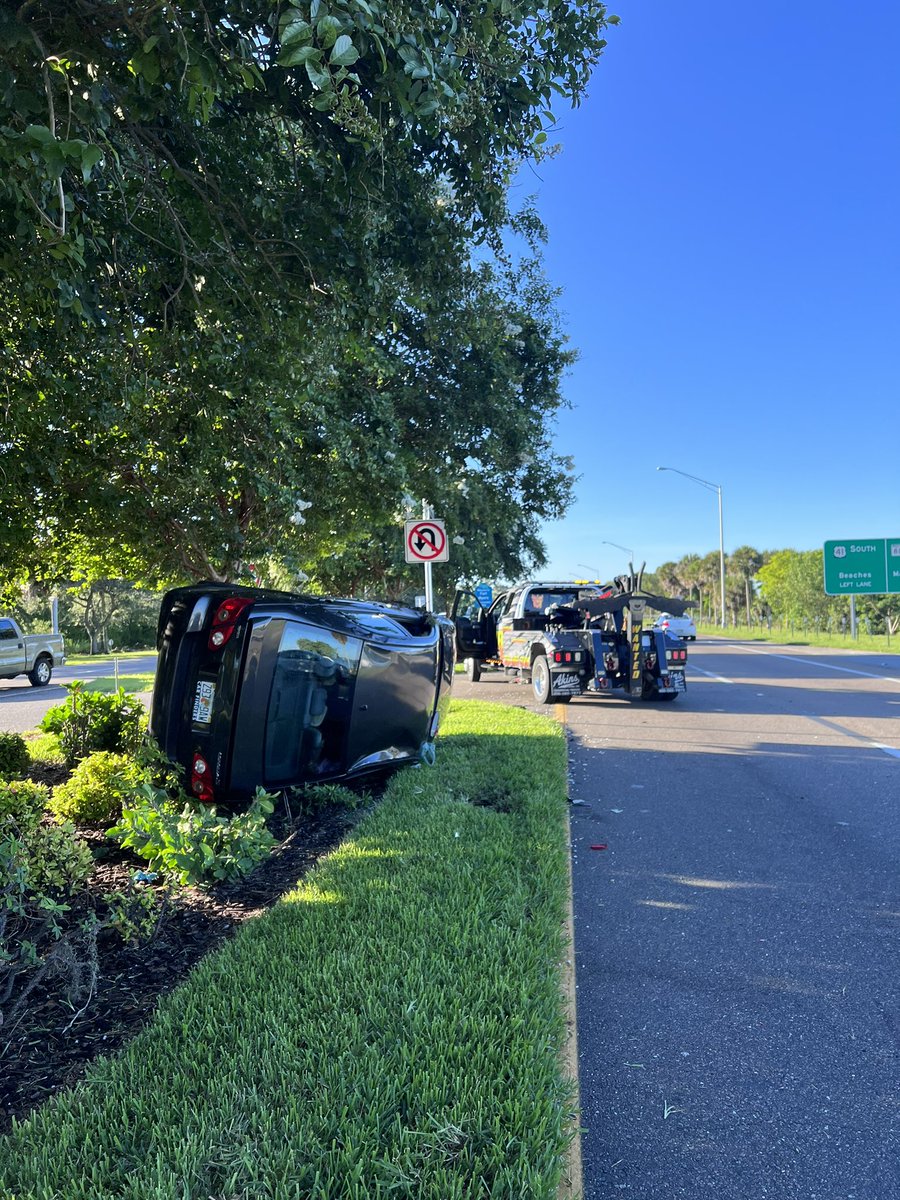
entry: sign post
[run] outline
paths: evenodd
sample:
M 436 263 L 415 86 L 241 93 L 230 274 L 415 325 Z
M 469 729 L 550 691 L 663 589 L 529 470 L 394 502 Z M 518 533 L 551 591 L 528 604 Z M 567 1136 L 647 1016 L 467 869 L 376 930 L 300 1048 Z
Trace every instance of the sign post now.
M 425 606 L 428 611 L 433 611 L 432 563 L 449 561 L 449 552 L 444 521 L 433 518 L 430 505 L 423 501 L 423 515 L 421 519 L 407 520 L 404 525 L 405 559 L 408 563 L 420 562 L 424 564 L 425 584 Z
M 855 539 L 825 541 L 823 559 L 825 593 L 829 595 L 850 595 L 851 638 L 855 640 L 857 635 L 856 595 L 900 594 L 900 537 L 883 539 Z

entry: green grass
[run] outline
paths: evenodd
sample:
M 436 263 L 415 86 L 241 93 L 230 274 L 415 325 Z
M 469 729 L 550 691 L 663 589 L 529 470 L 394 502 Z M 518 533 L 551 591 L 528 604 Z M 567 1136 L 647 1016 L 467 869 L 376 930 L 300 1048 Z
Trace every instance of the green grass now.
M 848 635 L 830 634 L 800 627 L 768 630 L 761 626 L 729 625 L 724 632 L 720 626 L 707 623 L 698 624 L 698 636 L 723 636 L 736 639 L 785 645 L 798 645 L 827 648 L 841 648 L 865 652 L 900 653 L 900 634 L 889 637 L 885 634 L 867 635 L 861 628 L 855 641 Z
M 115 676 L 103 677 L 84 681 L 84 691 L 111 694 L 120 688 L 127 693 L 143 692 L 152 690 L 155 676 L 153 672 L 128 675 L 120 675 L 117 683 Z
M 398 773 L 383 800 L 351 836 L 270 913 L 244 927 L 231 944 L 203 961 L 187 982 L 162 1001 L 156 1020 L 119 1056 L 94 1063 L 82 1085 L 56 1098 L 0 1143 L 0 1195 L 32 1200 L 209 1200 L 370 1200 L 377 1197 L 416 1200 L 555 1199 L 569 1136 L 572 1091 L 559 1062 L 565 1027 L 561 983 L 567 886 L 564 736 L 552 721 L 524 711 L 480 702 L 456 703 L 449 718 L 435 767 Z
M 52 733 L 45 733 L 35 730 L 23 734 L 32 762 L 43 762 L 55 764 L 62 764 L 65 760 L 59 735 Z
M 93 665 L 107 663 L 112 664 L 116 659 L 124 660 L 147 657 L 156 653 L 156 649 L 152 647 L 145 650 L 135 651 L 125 651 L 116 653 L 92 655 L 80 654 L 66 655 L 66 666 Z

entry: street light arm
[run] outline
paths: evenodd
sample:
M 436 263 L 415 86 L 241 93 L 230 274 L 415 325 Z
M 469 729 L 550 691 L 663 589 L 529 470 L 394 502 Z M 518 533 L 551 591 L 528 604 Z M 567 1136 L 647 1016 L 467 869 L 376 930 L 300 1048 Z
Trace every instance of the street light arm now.
M 634 555 L 634 551 L 629 548 L 607 540 L 603 540 L 600 544 L 608 544 L 627 553 L 633 561 Z
M 695 481 L 713 491 L 721 492 L 721 485 L 712 482 L 690 474 L 675 468 L 664 466 L 659 466 L 655 468 L 659 471 L 668 471 L 676 473 Z

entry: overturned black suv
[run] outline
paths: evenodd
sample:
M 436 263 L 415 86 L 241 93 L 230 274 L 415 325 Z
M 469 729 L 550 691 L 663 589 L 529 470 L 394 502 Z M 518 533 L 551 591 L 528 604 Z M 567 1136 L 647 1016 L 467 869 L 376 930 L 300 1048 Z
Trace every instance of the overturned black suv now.
M 202 801 L 240 801 L 251 796 L 259 785 L 270 790 L 313 782 L 340 781 L 433 757 L 433 740 L 449 700 L 455 660 L 451 622 L 421 610 L 368 601 L 334 599 L 215 583 L 170 590 L 163 598 L 158 629 L 159 660 L 151 707 L 150 730 L 170 758 L 183 769 L 187 789 Z

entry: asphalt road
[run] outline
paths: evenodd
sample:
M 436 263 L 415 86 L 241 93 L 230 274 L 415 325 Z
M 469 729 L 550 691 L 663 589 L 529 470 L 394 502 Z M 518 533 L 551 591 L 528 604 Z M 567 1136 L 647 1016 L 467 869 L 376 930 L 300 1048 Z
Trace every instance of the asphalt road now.
M 68 666 L 54 671 L 50 684 L 41 688 L 32 687 L 24 675 L 11 679 L 0 680 L 0 732 L 24 732 L 36 728 L 48 708 L 64 701 L 68 694 L 62 684 L 72 681 L 114 676 L 114 669 L 111 661 L 97 664 L 92 663 L 72 667 Z M 145 657 L 121 659 L 119 663 L 119 675 L 138 674 L 155 671 L 156 665 L 156 654 L 149 654 Z
M 578 698 L 564 710 L 569 733 L 584 1199 L 879 1200 L 900 1196 L 900 657 L 704 641 L 691 646 L 688 695 L 664 705 Z M 531 705 L 531 691 L 486 675 L 478 685 L 460 684 L 454 694 Z

